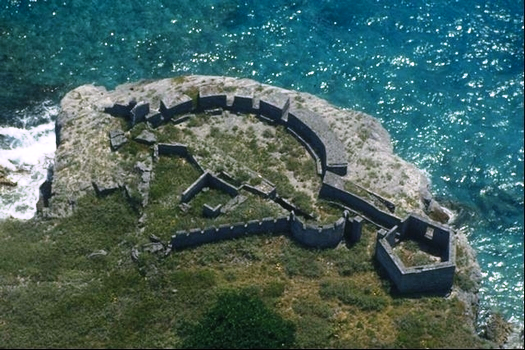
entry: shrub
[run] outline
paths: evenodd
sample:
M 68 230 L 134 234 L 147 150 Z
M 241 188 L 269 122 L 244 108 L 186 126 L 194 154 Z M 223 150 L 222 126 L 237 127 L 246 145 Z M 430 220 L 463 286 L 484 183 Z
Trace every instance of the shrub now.
M 324 319 L 328 319 L 333 314 L 332 310 L 329 306 L 325 301 L 309 298 L 299 298 L 294 300 L 292 304 L 292 308 L 295 313 L 302 316 L 312 316 Z
M 295 341 L 295 326 L 289 321 L 285 320 L 279 315 L 267 308 L 260 298 L 254 296 L 250 296 L 245 293 L 227 292 L 219 296 L 216 304 L 204 317 L 202 321 L 189 329 L 187 335 L 182 344 L 183 348 L 220 348 L 229 349 L 276 348 L 290 348 Z
M 285 285 L 283 282 L 277 281 L 272 281 L 268 283 L 268 284 L 264 286 L 263 292 L 263 296 L 267 297 L 276 298 L 281 297 L 285 290 Z

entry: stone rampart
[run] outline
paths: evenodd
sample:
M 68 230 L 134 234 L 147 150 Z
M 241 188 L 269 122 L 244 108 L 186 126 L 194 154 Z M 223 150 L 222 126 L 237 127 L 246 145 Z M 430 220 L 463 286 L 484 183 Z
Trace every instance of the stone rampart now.
M 165 121 L 169 121 L 173 116 L 180 114 L 190 113 L 193 109 L 193 100 L 188 96 L 183 94 L 179 95 L 172 94 L 174 95 L 164 96 L 163 97 L 160 103 L 160 111 Z
M 315 225 L 305 224 L 291 212 L 290 216 L 275 218 L 265 218 L 261 220 L 255 220 L 216 227 L 211 227 L 203 229 L 198 228 L 185 231 L 177 231 L 172 237 L 171 241 L 172 249 L 176 249 L 229 239 L 236 238 L 245 235 L 250 235 L 266 233 L 277 233 L 288 234 L 301 244 L 310 247 L 321 248 L 336 247 L 341 241 L 345 232 L 345 227 L 348 223 L 352 226 L 353 224 L 347 220 L 347 215 L 337 220 L 335 223 L 327 225 Z M 353 227 L 353 231 L 361 229 L 361 225 Z M 360 237 L 360 232 L 357 233 Z
M 184 191 L 181 195 L 181 202 L 185 203 L 189 202 L 193 198 L 199 193 L 201 192 L 203 188 L 208 187 L 210 173 L 209 172 L 205 172 Z
M 290 107 L 290 99 L 287 94 L 277 93 L 265 94 L 258 99 L 251 95 L 234 94 L 232 104 L 228 106 L 228 97 L 221 86 L 200 86 L 196 102 L 186 95 L 166 96 L 160 102 L 160 107 L 150 108 L 149 103 L 142 101 L 118 102 L 104 111 L 115 116 L 126 118 L 131 126 L 144 121 L 154 128 L 181 114 L 180 121 L 188 120 L 188 113 L 210 111 L 217 108 L 218 113 L 225 109 L 237 113 L 255 113 L 261 119 L 282 125 L 305 146 L 318 165 L 318 173 L 324 177 L 318 197 L 337 201 L 352 209 L 361 213 L 377 225 L 390 229 L 387 231 L 379 230 L 376 248 L 376 257 L 400 292 L 423 292 L 449 289 L 452 285 L 455 268 L 455 249 L 454 238 L 450 230 L 413 215 L 403 221 L 399 218 L 378 208 L 367 200 L 345 189 L 343 176 L 347 174 L 347 162 L 344 144 L 337 138 L 321 116 L 309 110 Z M 201 229 L 175 232 L 171 240 L 171 247 L 175 249 L 265 232 L 286 233 L 304 245 L 317 248 L 335 247 L 344 238 L 350 243 L 356 243 L 361 237 L 362 218 L 349 219 L 347 210 L 344 216 L 331 225 L 313 225 L 303 223 L 295 214 L 302 215 L 308 218 L 313 218 L 275 194 L 275 187 L 269 196 L 291 212 L 290 217 L 270 218 Z M 181 196 L 181 201 L 186 203 L 205 187 L 217 188 L 233 196 L 238 194 L 240 187 L 236 187 L 203 169 L 184 144 L 156 144 L 157 155 L 177 155 L 187 159 L 201 170 L 202 174 Z M 406 267 L 394 253 L 393 248 L 402 239 L 421 240 L 441 250 L 441 262 L 424 266 Z M 222 210 L 220 205 L 214 208 L 206 204 L 203 209 L 205 216 L 216 217 Z M 391 212 L 395 210 L 394 204 L 374 194 Z M 245 189 L 260 195 L 265 193 L 253 186 L 245 185 Z M 57 125 L 57 140 L 59 140 L 61 125 Z
M 315 225 L 305 224 L 295 216 L 292 211 L 291 218 L 291 224 L 290 231 L 293 238 L 306 246 L 318 248 L 332 248 L 337 246 L 341 241 L 344 235 L 344 230 L 346 221 L 344 217 L 339 219 L 333 224 L 329 225 Z
M 185 158 L 189 156 L 188 148 L 186 145 L 178 143 L 169 144 L 165 143 L 158 143 L 158 151 L 159 155 L 176 155 Z
M 323 181 L 319 196 L 323 198 L 340 201 L 347 206 L 363 213 L 373 221 L 383 227 L 392 227 L 399 224 L 401 220 L 395 216 L 379 209 L 364 199 L 355 194 L 349 192 L 344 189 L 344 180 L 340 177 L 330 172 L 326 172 Z
M 320 157 L 317 152 L 313 149 L 310 143 L 309 143 L 293 130 L 288 127 L 287 130 L 290 134 L 296 138 L 307 150 L 310 155 L 314 160 L 316 164 L 316 168 L 317 172 L 318 175 L 322 176 L 324 171 L 323 167 L 323 163 Z
M 268 198 L 275 199 L 276 197 L 276 190 L 275 186 L 273 186 L 268 189 L 263 190 L 256 186 L 253 186 L 248 184 L 244 184 L 243 183 L 242 188 L 249 192 L 260 196 L 264 198 Z
M 222 191 L 228 194 L 233 197 L 238 195 L 239 193 L 239 188 L 236 187 L 230 184 L 222 179 L 211 173 L 208 179 L 208 186 Z
M 452 287 L 455 270 L 455 265 L 448 262 L 444 262 L 440 263 L 434 264 L 432 266 L 420 267 L 413 267 L 405 270 L 402 275 L 401 280 L 398 284 L 401 287 L 400 291 L 405 293 L 414 292 L 438 292 L 436 291 L 448 292 Z
M 197 110 L 202 111 L 215 108 L 227 108 L 227 95 L 219 89 L 215 87 L 209 86 L 199 88 Z
M 276 195 L 274 199 L 275 202 L 285 209 L 291 212 L 293 211 L 297 215 L 304 217 L 308 219 L 314 219 L 314 216 L 310 213 L 308 213 L 303 210 L 292 203 L 283 198 L 278 195 Z
M 127 119 L 129 116 L 133 107 L 135 106 L 136 102 L 137 101 L 131 100 L 127 102 L 118 101 L 114 103 L 111 107 L 108 107 L 104 108 L 104 112 L 109 114 L 115 117 L 119 117 Z
M 343 176 L 347 174 L 347 163 L 345 147 L 333 133 L 322 117 L 315 113 L 305 109 L 291 109 L 288 114 L 288 120 L 287 125 L 303 138 L 305 141 L 309 143 L 314 150 L 317 150 L 326 171 L 330 171 Z
M 177 143 L 170 144 L 164 143 L 158 143 L 156 149 L 159 155 L 176 155 L 187 159 L 189 163 L 193 165 L 202 173 L 206 172 L 199 163 L 193 156 L 189 151 L 187 146 L 183 144 Z
M 280 217 L 278 218 L 265 218 L 261 220 L 256 220 L 228 225 L 221 225 L 218 227 L 211 227 L 204 229 L 194 229 L 187 231 L 178 231 L 171 237 L 171 245 L 172 249 L 179 249 L 202 244 L 237 238 L 246 235 L 252 235 L 266 233 L 274 233 L 276 234 L 288 232 L 290 217 Z
M 181 194 L 181 202 L 186 203 L 188 202 L 204 188 L 208 187 L 220 190 L 232 196 L 235 196 L 239 193 L 239 189 L 230 184 L 207 171 L 206 171 L 191 185 Z
M 129 119 L 128 119 L 130 126 L 131 127 L 146 120 L 146 116 L 148 115 L 150 111 L 150 107 L 148 102 L 142 101 L 138 101 L 133 107 L 130 112 Z
M 202 213 L 204 217 L 213 218 L 214 218 L 218 217 L 221 213 L 221 211 L 222 205 L 220 204 L 214 207 L 209 206 L 211 205 L 205 204 L 203 206 L 203 211 Z
M 279 123 L 286 122 L 288 110 L 290 106 L 290 101 L 289 97 L 283 94 L 279 93 L 276 93 L 262 97 L 261 98 L 259 104 L 259 113 L 265 117 L 269 119 Z
M 385 270 L 400 292 L 405 293 L 412 293 L 434 291 L 446 291 L 451 289 L 455 270 L 455 249 L 454 238 L 449 229 L 436 224 L 431 224 L 426 220 L 415 215 L 410 215 L 399 224 L 393 227 L 389 231 L 379 230 L 376 248 L 376 259 Z M 440 262 L 426 264 L 421 266 L 407 267 L 395 253 L 393 249 L 400 241 L 407 240 L 423 241 L 440 250 Z M 428 236 L 432 233 L 432 237 Z
M 259 110 L 254 105 L 253 96 L 249 96 L 235 95 L 233 101 L 232 105 L 231 110 L 238 113 L 255 113 Z
M 401 240 L 406 238 L 415 240 L 424 241 L 430 245 L 439 248 L 442 253 L 442 261 L 448 261 L 448 259 L 455 246 L 453 243 L 453 239 L 451 236 L 451 231 L 447 228 L 436 223 L 431 224 L 431 223 L 421 217 L 414 214 L 411 214 L 403 223 L 399 231 L 399 235 Z
M 354 244 L 358 242 L 361 238 L 362 230 L 363 218 L 358 216 L 357 216 L 352 219 L 347 216 L 349 215 L 348 211 L 345 211 L 346 223 L 345 222 L 344 235 L 345 241 L 350 244 Z
M 378 240 L 376 247 L 376 258 L 380 264 L 385 270 L 389 277 L 395 285 L 398 291 L 402 293 L 408 293 L 431 292 L 441 291 L 446 292 L 452 287 L 455 270 L 455 264 L 448 262 L 439 263 L 428 266 L 411 267 L 409 268 L 405 267 L 393 251 L 390 246 L 383 241 Z

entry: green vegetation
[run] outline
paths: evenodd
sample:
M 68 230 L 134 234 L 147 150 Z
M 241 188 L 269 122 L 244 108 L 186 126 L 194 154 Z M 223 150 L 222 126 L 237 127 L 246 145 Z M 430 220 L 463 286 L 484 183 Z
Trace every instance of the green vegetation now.
M 206 142 L 202 144 L 196 143 L 194 135 L 184 136 L 178 141 L 194 147 L 194 154 L 201 156 L 203 166 L 215 172 L 225 171 L 229 173 L 237 180 L 255 185 L 261 182 L 259 175 L 275 184 L 279 195 L 290 200 L 306 212 L 316 212 L 315 201 L 305 191 L 294 188 L 288 176 L 281 175 L 287 170 L 293 172 L 295 178 L 304 183 L 310 183 L 315 193 L 321 185 L 321 180 L 317 173 L 315 162 L 297 140 L 292 136 L 281 126 L 265 129 L 259 136 L 252 125 L 258 124 L 264 124 L 251 115 L 243 117 L 243 123 L 249 126 L 244 129 L 237 128 L 227 129 L 213 125 L 209 126 L 206 133 Z M 198 114 L 185 125 L 190 129 L 206 126 L 212 124 L 212 118 L 205 114 Z M 223 160 L 219 163 L 209 158 L 215 154 L 220 154 Z M 279 150 L 281 157 L 276 157 L 271 153 Z
M 183 343 L 183 348 L 212 348 L 233 349 L 290 348 L 294 342 L 294 324 L 290 321 L 285 320 L 279 315 L 266 307 L 261 299 L 244 293 L 232 293 L 221 294 L 211 310 L 207 312 L 202 321 L 194 325 L 189 331 Z
M 406 267 L 418 266 L 425 265 L 433 264 L 442 260 L 438 256 L 432 255 L 427 246 L 423 243 L 408 239 L 409 240 L 404 240 L 398 243 L 394 249 L 395 254 L 397 255 Z
M 214 243 L 174 252 L 168 255 L 148 252 L 143 248 L 153 234 L 166 243 L 177 230 L 204 227 L 286 214 L 282 208 L 273 202 L 243 191 L 246 200 L 233 210 L 213 219 L 202 217 L 202 204 L 225 204 L 231 197 L 213 189 L 199 193 L 186 208 L 180 206 L 180 194 L 201 175 L 185 158 L 162 156 L 154 164 L 154 176 L 150 184 L 149 203 L 145 208 L 140 208 L 137 190 L 132 187 L 131 201 L 121 191 L 102 198 L 88 195 L 80 199 L 73 217 L 62 219 L 7 220 L 0 222 L 0 347 L 5 348 L 390 348 L 432 347 L 483 348 L 493 344 L 478 338 L 470 328 L 463 304 L 454 297 L 445 298 L 428 296 L 405 298 L 391 294 L 389 281 L 378 273 L 374 259 L 376 227 L 364 222 L 361 240 L 350 247 L 343 243 L 333 249 L 308 249 L 279 232 Z M 306 210 L 313 209 L 321 222 L 332 222 L 341 216 L 341 210 L 328 202 L 311 198 L 304 188 L 296 187 L 287 175 L 289 170 L 301 185 L 310 182 L 313 189 L 320 185 L 314 162 L 296 140 L 279 127 L 259 135 L 255 130 L 238 125 L 230 130 L 216 126 L 208 127 L 206 116 L 197 116 L 183 126 L 167 124 L 155 130 L 159 141 L 187 143 L 196 155 L 223 155 L 221 163 L 206 162 L 213 171 L 226 170 L 236 178 L 257 185 L 262 182 L 253 172 L 276 184 L 278 193 Z M 150 147 L 131 141 L 117 151 L 127 156 L 122 167 L 132 172 L 135 162 L 152 153 Z M 458 274 L 456 284 L 469 289 L 467 274 Z M 458 249 L 458 269 L 467 264 L 466 253 Z M 207 149 L 197 147 L 196 134 L 206 138 Z M 129 131 L 134 136 L 144 129 L 140 126 Z M 138 258 L 130 256 L 133 248 L 139 251 Z M 281 152 L 282 156 L 274 157 L 271 152 Z
M 228 343 L 229 327 L 247 324 L 246 305 L 257 312 L 249 325 L 264 325 L 284 347 L 304 348 L 308 347 L 357 348 L 368 347 L 484 347 L 488 344 L 476 337 L 466 325 L 463 307 L 455 298 L 448 299 L 428 297 L 410 300 L 389 295 L 389 282 L 379 276 L 374 268 L 372 251 L 375 229 L 366 225 L 361 242 L 350 248 L 341 245 L 336 249 L 317 250 L 305 249 L 285 236 L 263 235 L 216 243 L 172 253 L 165 258 L 144 252 L 140 255 L 138 265 L 131 260 L 130 249 L 147 241 L 145 237 L 151 233 L 149 225 L 141 235 L 136 232 L 138 215 L 119 192 L 105 198 L 83 197 L 73 217 L 61 220 L 3 221 L 0 226 L 0 343 L 6 348 L 65 347 L 107 348 L 120 347 L 198 347 L 227 342 L 229 347 L 269 346 L 278 347 L 277 343 L 255 343 L 262 338 L 247 336 L 254 330 L 247 326 L 244 334 Z M 207 338 L 200 337 L 204 325 L 217 325 Z M 167 221 L 173 211 L 159 214 L 159 222 Z M 223 322 L 220 316 L 230 309 L 233 317 Z M 108 255 L 88 256 L 103 249 Z

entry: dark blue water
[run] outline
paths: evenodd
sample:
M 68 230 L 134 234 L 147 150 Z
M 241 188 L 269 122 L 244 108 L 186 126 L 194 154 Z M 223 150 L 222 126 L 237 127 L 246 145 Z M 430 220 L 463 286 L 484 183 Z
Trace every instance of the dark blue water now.
M 415 1 L 365 0 L 309 1 L 212 1 L 139 0 L 118 1 L 96 0 L 0 0 L 0 125 L 26 128 L 46 122 L 49 115 L 41 112 L 42 104 L 57 103 L 64 93 L 80 84 L 93 83 L 111 88 L 123 82 L 190 74 L 207 74 L 245 77 L 287 88 L 313 93 L 341 107 L 361 110 L 378 118 L 392 135 L 396 152 L 425 171 L 433 183 L 432 190 L 437 198 L 461 211 L 459 225 L 476 249 L 485 276 L 480 295 L 483 312 L 496 309 L 518 323 L 523 323 L 524 159 L 524 125 L 523 84 L 524 46 L 523 1 L 437 0 Z

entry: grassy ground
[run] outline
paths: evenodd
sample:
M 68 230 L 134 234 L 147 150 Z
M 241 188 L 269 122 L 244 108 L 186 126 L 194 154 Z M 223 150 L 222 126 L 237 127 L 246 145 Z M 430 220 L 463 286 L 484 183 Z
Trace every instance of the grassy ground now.
M 127 348 L 230 347 L 352 348 L 487 348 L 492 345 L 475 335 L 464 313 L 464 305 L 453 297 L 422 296 L 409 298 L 395 295 L 387 278 L 381 275 L 374 261 L 376 229 L 365 222 L 361 241 L 350 247 L 342 243 L 335 249 L 322 250 L 305 248 L 282 234 L 252 236 L 173 252 L 169 255 L 142 252 L 136 262 L 131 255 L 132 248 L 141 248 L 153 234 L 166 243 L 177 230 L 217 225 L 286 214 L 278 205 L 255 195 L 242 192 L 248 198 L 235 210 L 211 219 L 202 217 L 202 204 L 224 204 L 231 199 L 229 195 L 211 189 L 194 197 L 187 212 L 179 207 L 180 195 L 201 174 L 183 158 L 162 156 L 154 166 L 154 178 L 150 184 L 149 203 L 144 209 L 118 192 L 103 198 L 86 196 L 81 199 L 73 216 L 65 219 L 17 221 L 13 220 L 0 221 L 0 348 Z M 239 180 L 250 181 L 254 171 L 275 184 L 279 194 L 305 209 L 313 209 L 321 221 L 332 222 L 342 214 L 327 202 L 313 198 L 320 185 L 314 162 L 296 140 L 281 128 L 265 125 L 255 120 L 238 123 L 233 115 L 224 123 L 216 123 L 212 117 L 202 115 L 192 118 L 185 126 L 166 124 L 156 131 L 159 142 L 179 142 L 188 144 L 194 155 L 205 159 L 204 166 L 214 171 L 226 170 Z M 118 151 L 128 153 L 130 172 L 139 156 L 150 155 L 150 147 L 131 141 Z M 465 274 L 458 274 L 455 283 L 464 288 L 473 288 Z M 141 125 L 130 131 L 132 137 L 145 128 Z M 193 140 L 206 139 L 206 148 Z M 458 264 L 464 263 L 458 250 Z
M 373 260 L 374 229 L 365 225 L 362 241 L 350 248 L 343 244 L 334 249 L 320 250 L 306 249 L 283 235 L 264 235 L 217 243 L 173 253 L 166 257 L 143 253 L 136 264 L 130 257 L 131 248 L 144 241 L 144 234 L 137 234 L 138 213 L 129 206 L 122 194 L 117 193 L 102 199 L 87 196 L 79 203 L 80 209 L 69 219 L 44 221 L 32 220 L 24 222 L 9 220 L 0 223 L 0 343 L 2 348 L 69 347 L 101 348 L 178 347 L 189 346 L 199 324 L 210 319 L 219 322 L 212 312 L 224 294 L 234 292 L 261 301 L 266 309 L 261 315 L 287 327 L 293 324 L 293 348 L 322 347 L 342 348 L 383 347 L 407 348 L 426 347 L 480 348 L 490 346 L 474 335 L 463 317 L 463 304 L 452 298 L 433 297 L 405 298 L 391 294 L 389 281 L 379 275 Z M 103 249 L 108 255 L 88 256 Z

